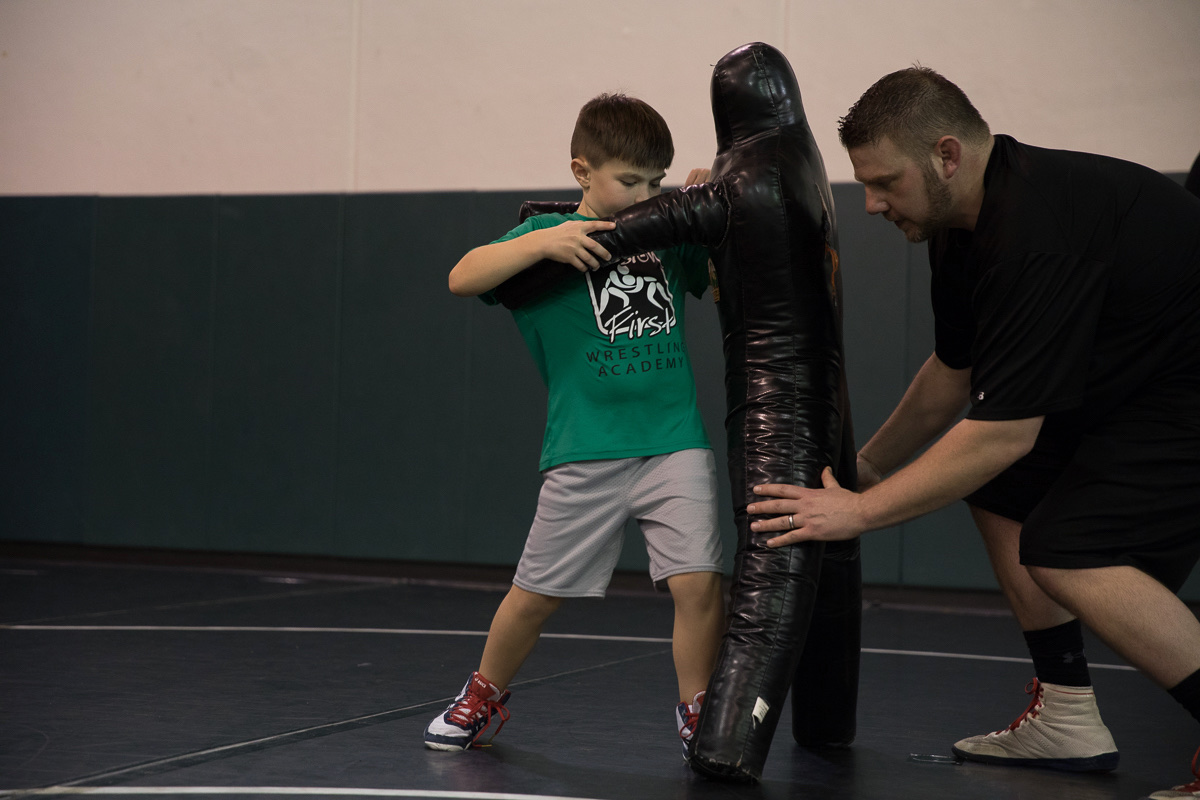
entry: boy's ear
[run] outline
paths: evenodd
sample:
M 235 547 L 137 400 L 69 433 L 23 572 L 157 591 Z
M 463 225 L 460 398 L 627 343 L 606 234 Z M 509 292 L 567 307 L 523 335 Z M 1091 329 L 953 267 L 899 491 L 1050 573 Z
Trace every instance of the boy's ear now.
M 570 165 L 572 172 L 577 182 L 584 191 L 590 187 L 591 169 L 587 161 L 582 158 L 573 158 Z

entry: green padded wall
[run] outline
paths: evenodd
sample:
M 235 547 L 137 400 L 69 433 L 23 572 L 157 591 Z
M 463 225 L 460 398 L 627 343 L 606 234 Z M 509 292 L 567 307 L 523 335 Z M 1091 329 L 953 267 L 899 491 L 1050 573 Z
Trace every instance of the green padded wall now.
M 96 201 L 91 198 L 0 198 L 0 538 L 54 542 L 81 542 L 87 533 L 85 501 L 87 445 L 89 287 Z
M 522 199 L 574 199 L 574 193 L 557 191 L 248 196 L 0 198 L 0 539 L 15 541 L 318 555 L 514 565 L 536 506 L 545 391 L 508 312 L 448 293 L 445 275 L 462 254 L 512 228 Z M 907 244 L 887 222 L 866 216 L 860 185 L 835 185 L 845 295 L 847 365 L 856 435 L 860 445 L 881 424 L 933 348 L 925 248 Z M 870 583 L 971 588 L 995 587 L 981 542 L 962 503 L 864 539 L 864 573 Z M 688 301 L 688 340 L 704 415 L 718 458 L 728 568 L 733 563 L 732 514 L 725 471 L 723 366 L 716 309 L 709 298 Z M 648 561 L 637 531 L 630 524 L 619 568 L 642 570 Z M 1200 579 L 1194 576 L 1183 596 L 1200 599 Z
M 85 543 L 172 547 L 206 547 L 209 494 L 208 444 L 211 426 L 211 303 L 216 201 L 210 197 L 101 199 L 96 202 L 95 246 L 93 251 L 89 335 L 86 518 Z

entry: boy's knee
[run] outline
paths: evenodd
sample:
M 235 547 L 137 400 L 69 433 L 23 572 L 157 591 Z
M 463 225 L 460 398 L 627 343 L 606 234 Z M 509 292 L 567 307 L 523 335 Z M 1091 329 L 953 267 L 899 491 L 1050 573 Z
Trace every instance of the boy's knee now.
M 562 598 L 537 593 L 522 589 L 514 585 L 510 590 L 509 597 L 521 614 L 526 616 L 547 617 L 554 613 L 562 604 Z
M 681 603 L 704 603 L 720 598 L 720 586 L 721 574 L 712 572 L 693 572 L 678 574 L 667 578 L 668 588 L 677 605 Z

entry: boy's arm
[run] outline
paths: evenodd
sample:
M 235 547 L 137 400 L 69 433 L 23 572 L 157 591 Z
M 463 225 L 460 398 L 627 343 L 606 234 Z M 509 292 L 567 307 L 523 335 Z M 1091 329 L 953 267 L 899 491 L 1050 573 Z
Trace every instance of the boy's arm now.
M 721 189 L 705 182 L 711 176 L 708 168 L 695 168 L 689 173 L 684 189 L 651 198 L 614 215 L 613 219 L 630 226 L 629 235 L 612 239 L 604 238 L 613 230 L 613 226 L 595 229 L 591 234 L 607 255 L 601 264 L 588 265 L 592 268 L 613 263 L 626 256 L 676 245 L 687 241 L 710 245 L 718 244 L 724 237 L 728 220 L 728 208 Z M 515 272 L 496 288 L 495 297 L 508 309 L 515 309 L 539 297 L 572 272 L 562 264 L 547 259 Z M 623 248 L 621 253 L 610 252 L 616 246 Z M 634 211 L 648 205 L 649 209 Z M 674 195 L 684 192 L 682 198 Z
M 449 290 L 457 296 L 474 296 L 492 290 L 508 279 L 532 265 L 546 259 L 567 265 L 581 272 L 596 268 L 610 258 L 608 251 L 587 234 L 611 230 L 615 223 L 598 220 L 574 220 L 553 227 L 537 229 L 515 238 L 477 247 L 466 254 L 451 271 L 449 278 Z

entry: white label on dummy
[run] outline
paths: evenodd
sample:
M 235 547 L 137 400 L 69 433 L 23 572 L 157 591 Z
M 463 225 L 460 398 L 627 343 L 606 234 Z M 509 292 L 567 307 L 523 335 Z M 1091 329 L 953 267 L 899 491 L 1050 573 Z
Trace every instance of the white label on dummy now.
M 757 697 L 755 705 L 752 714 L 753 718 L 760 724 L 762 724 L 769 710 L 769 704 L 760 697 Z

